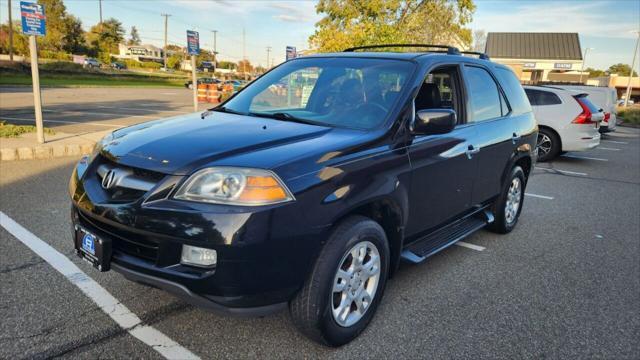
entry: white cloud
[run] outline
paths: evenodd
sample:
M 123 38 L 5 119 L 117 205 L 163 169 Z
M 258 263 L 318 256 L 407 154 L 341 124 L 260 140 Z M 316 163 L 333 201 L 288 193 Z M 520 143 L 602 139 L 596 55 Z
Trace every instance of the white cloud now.
M 174 6 L 178 6 L 200 12 L 207 12 L 224 13 L 230 15 L 243 17 L 249 15 L 249 13 L 265 12 L 273 18 L 285 22 L 314 23 L 319 19 L 315 11 L 316 1 L 264 1 L 248 0 L 242 1 L 220 0 L 167 0 L 166 2 Z
M 624 21 L 612 18 L 612 3 L 583 1 L 567 2 L 547 2 L 532 3 L 516 6 L 511 12 L 509 8 L 499 13 L 493 12 L 487 13 L 477 10 L 471 27 L 475 29 L 483 29 L 489 32 L 576 32 L 581 35 L 605 37 L 630 38 L 636 36 L 629 31 L 640 28 L 639 21 Z

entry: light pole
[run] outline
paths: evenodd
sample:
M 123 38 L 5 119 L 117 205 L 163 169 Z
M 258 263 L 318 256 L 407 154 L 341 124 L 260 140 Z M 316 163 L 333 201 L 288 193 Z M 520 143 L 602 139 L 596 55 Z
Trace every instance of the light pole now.
M 586 49 L 585 47 L 583 58 L 582 66 L 580 75 L 580 79 L 579 81 L 581 85 L 582 83 L 582 79 L 585 65 L 587 54 L 589 50 L 596 50 L 593 48 L 587 47 Z
M 625 98 L 624 107 L 628 107 L 628 104 L 629 98 L 631 94 L 631 82 L 633 75 L 638 49 L 640 42 L 640 31 L 634 31 L 638 36 L 635 46 L 633 58 L 628 79 L 628 81 Z

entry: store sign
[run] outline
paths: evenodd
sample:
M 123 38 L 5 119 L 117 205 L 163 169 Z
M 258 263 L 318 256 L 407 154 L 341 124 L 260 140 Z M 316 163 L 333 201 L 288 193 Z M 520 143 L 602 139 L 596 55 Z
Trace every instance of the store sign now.
M 296 58 L 297 56 L 297 54 L 296 47 L 291 46 L 287 46 L 286 49 L 286 60 L 290 60 Z
M 536 63 L 534 62 L 525 62 L 527 63 L 523 63 L 523 68 L 534 68 L 536 67 Z
M 555 69 L 570 69 L 572 68 L 572 64 L 570 63 L 555 63 L 554 66 Z
M 195 31 L 187 30 L 187 42 L 188 54 L 191 55 L 199 55 L 200 51 L 199 44 L 199 33 Z

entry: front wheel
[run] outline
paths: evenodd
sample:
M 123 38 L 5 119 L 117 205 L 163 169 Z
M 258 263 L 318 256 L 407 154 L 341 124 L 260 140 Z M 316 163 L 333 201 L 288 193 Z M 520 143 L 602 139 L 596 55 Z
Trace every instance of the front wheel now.
M 544 128 L 540 128 L 538 133 L 536 146 L 538 153 L 538 162 L 545 162 L 553 159 L 558 156 L 561 150 L 561 146 L 559 137 L 556 133 L 548 129 Z
M 489 225 L 487 229 L 500 233 L 509 233 L 516 225 L 521 212 L 524 199 L 524 195 L 526 182 L 526 177 L 523 170 L 520 166 L 515 166 L 512 170 L 502 192 L 493 205 L 493 212 L 495 216 L 494 222 Z
M 364 330 L 373 317 L 384 292 L 389 266 L 389 248 L 384 231 L 377 222 L 362 216 L 353 216 L 342 222 L 335 230 L 321 252 L 310 276 L 302 289 L 290 303 L 290 311 L 294 323 L 301 332 L 313 340 L 329 346 L 339 346 L 350 342 Z

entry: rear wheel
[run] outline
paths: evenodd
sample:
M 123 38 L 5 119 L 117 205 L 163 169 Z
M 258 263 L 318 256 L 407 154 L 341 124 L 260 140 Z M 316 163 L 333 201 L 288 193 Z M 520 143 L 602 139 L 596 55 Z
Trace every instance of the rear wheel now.
M 560 139 L 557 134 L 553 131 L 546 128 L 540 128 L 538 134 L 536 147 L 538 152 L 538 161 L 543 162 L 548 161 L 553 159 L 560 153 L 561 149 Z
M 519 166 L 515 166 L 512 170 L 509 178 L 505 185 L 501 194 L 493 205 L 493 212 L 495 216 L 494 222 L 489 225 L 487 229 L 500 233 L 507 233 L 513 230 L 517 223 L 523 204 L 526 179 L 523 169 Z
M 293 321 L 297 328 L 308 337 L 320 343 L 331 346 L 339 346 L 350 342 L 364 330 L 373 317 L 384 291 L 389 267 L 389 249 L 385 233 L 379 224 L 365 217 L 355 216 L 345 220 L 337 227 L 319 255 L 312 273 L 302 289 L 290 303 L 290 310 Z

